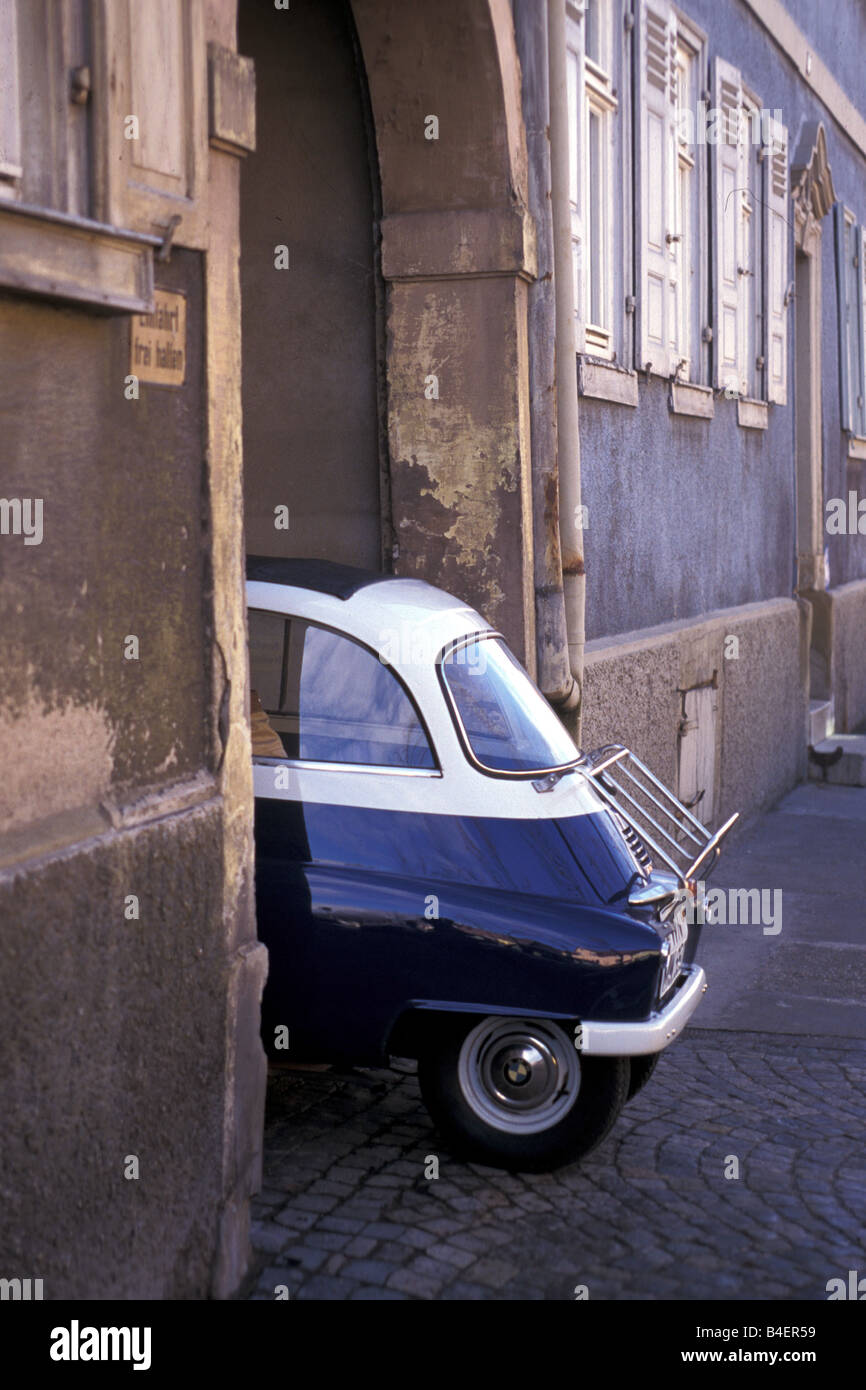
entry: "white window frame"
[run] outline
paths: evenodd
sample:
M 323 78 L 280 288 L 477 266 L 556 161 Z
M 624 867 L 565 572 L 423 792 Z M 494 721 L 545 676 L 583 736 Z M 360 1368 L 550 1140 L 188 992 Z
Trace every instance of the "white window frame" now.
M 760 121 L 761 106 L 754 94 L 743 86 L 740 127 L 739 153 L 740 185 L 737 200 L 737 209 L 741 222 L 740 252 L 741 306 L 739 316 L 739 354 L 740 394 L 747 399 L 757 399 L 761 387 L 759 357 L 763 365 L 763 299 L 764 287 L 761 208 L 763 203 L 758 148 L 752 142 L 753 121 Z
M 835 208 L 836 229 L 836 257 L 838 288 L 841 411 L 842 430 L 856 438 L 866 437 L 866 263 L 866 225 L 858 225 L 854 211 L 838 202 Z
M 713 89 L 717 138 L 711 143 L 712 195 L 714 385 L 728 395 L 783 404 L 787 399 L 790 218 L 788 214 L 789 144 L 787 128 L 766 113 L 758 97 L 744 86 L 739 70 L 718 56 L 714 62 Z
M 615 85 L 615 52 L 621 36 L 615 22 L 620 9 L 616 0 L 567 0 L 566 15 L 569 78 L 570 178 L 576 343 L 578 351 L 612 362 L 617 356 L 617 320 L 615 292 L 621 285 L 614 234 L 617 126 L 620 108 Z M 587 7 L 596 6 L 601 17 L 599 62 L 587 57 L 585 50 Z M 591 129 L 598 122 L 597 177 L 592 179 Z
M 704 336 L 707 290 L 706 255 L 706 163 L 699 123 L 706 57 L 706 35 L 668 0 L 638 0 L 635 120 L 638 163 L 637 271 L 638 275 L 636 353 L 637 366 L 667 378 L 700 384 L 707 378 Z M 687 90 L 687 107 L 680 103 L 684 86 Z
M 787 129 L 772 117 L 768 120 L 767 141 L 762 147 L 764 171 L 763 198 L 763 226 L 764 302 L 763 343 L 765 396 L 769 403 L 787 404 L 788 342 L 788 313 L 794 290 L 790 252 L 791 230 L 790 199 L 789 142 Z

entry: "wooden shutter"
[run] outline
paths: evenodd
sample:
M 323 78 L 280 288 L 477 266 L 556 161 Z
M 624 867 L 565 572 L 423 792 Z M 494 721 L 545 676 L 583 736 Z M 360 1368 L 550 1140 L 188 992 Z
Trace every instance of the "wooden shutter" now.
M 585 351 L 585 328 L 587 315 L 585 262 L 586 246 L 584 227 L 586 212 L 585 206 L 586 125 L 585 102 L 583 0 L 578 0 L 578 4 L 570 3 L 567 12 L 566 32 L 567 50 L 567 79 L 569 122 L 569 196 L 571 216 L 572 258 L 574 283 L 575 327 L 576 351 Z
M 850 363 L 850 349 L 847 254 L 846 220 L 843 205 L 837 202 L 834 208 L 834 219 L 839 337 L 840 392 L 841 426 L 844 431 L 852 432 L 853 426 L 851 402 Z
M 768 141 L 765 163 L 765 234 L 767 277 L 767 358 L 766 362 L 768 401 L 785 405 L 787 401 L 787 293 L 789 282 L 788 155 L 789 146 L 787 129 L 773 118 L 769 118 Z
M 866 436 L 866 280 L 864 228 L 857 225 L 841 203 L 835 205 L 836 258 L 837 268 L 841 405 L 841 422 L 843 430 L 861 437 Z
M 859 258 L 859 271 L 858 282 L 859 286 L 858 343 L 859 373 L 859 427 L 857 431 L 860 437 L 866 437 L 866 225 L 856 229 Z
M 0 198 L 15 196 L 19 188 L 22 172 L 20 102 L 18 64 L 17 0 L 0 0 Z
M 644 0 L 641 5 L 638 65 L 639 175 L 640 212 L 639 265 L 639 368 L 649 367 L 660 375 L 670 376 L 671 366 L 672 318 L 676 309 L 671 280 L 676 273 L 676 255 L 667 237 L 672 234 L 674 210 L 674 180 L 676 176 L 675 108 L 676 98 L 676 32 L 674 16 L 667 0 Z
M 742 105 L 742 86 L 739 70 L 717 57 L 714 66 L 714 105 L 720 115 L 713 160 L 714 311 L 715 385 L 741 391 L 743 371 L 741 338 L 744 312 L 741 269 L 745 269 L 740 194 L 741 179 L 740 124 Z

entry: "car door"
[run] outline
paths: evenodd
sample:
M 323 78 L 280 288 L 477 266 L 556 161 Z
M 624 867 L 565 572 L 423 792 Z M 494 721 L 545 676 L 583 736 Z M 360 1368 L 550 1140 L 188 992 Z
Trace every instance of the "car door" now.
M 395 674 L 368 647 L 331 628 L 275 613 L 251 609 L 249 627 L 256 808 L 256 893 L 259 933 L 271 956 L 263 1004 L 263 1037 L 271 1048 L 278 1028 L 288 1028 L 291 1056 L 378 1056 L 397 999 L 403 995 L 409 954 L 394 947 L 394 930 L 424 934 L 425 902 L 420 886 L 410 891 L 402 873 L 375 872 L 387 846 L 406 841 L 416 823 L 411 813 L 425 805 L 419 789 L 427 779 L 441 775 L 429 736 L 414 702 Z

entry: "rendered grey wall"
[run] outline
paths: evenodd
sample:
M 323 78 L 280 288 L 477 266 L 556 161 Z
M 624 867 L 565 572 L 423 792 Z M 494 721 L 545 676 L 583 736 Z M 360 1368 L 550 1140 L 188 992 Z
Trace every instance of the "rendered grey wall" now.
M 739 428 L 735 401 L 718 400 L 713 421 L 670 415 L 667 382 L 653 378 L 648 387 L 642 379 L 637 409 L 580 397 L 580 422 L 583 501 L 586 506 L 587 630 L 589 639 L 633 630 L 791 592 L 793 519 L 791 419 L 787 411 L 773 411 L 767 432 Z
M 305 555 L 380 568 L 380 544 L 373 209 L 365 120 L 346 7 L 340 0 L 325 0 L 278 11 L 269 0 L 243 0 L 239 7 L 239 49 L 256 63 L 258 149 L 243 165 L 241 187 L 241 270 L 243 341 L 243 433 L 247 548 L 252 553 Z M 289 531 L 274 529 L 274 507 L 290 507 Z M 274 247 L 288 246 L 290 269 L 274 269 Z
M 665 624 L 648 634 L 589 643 L 586 650 L 583 743 L 589 749 L 611 742 L 624 743 L 644 759 L 662 781 L 676 789 L 678 776 L 678 725 L 682 710 L 682 691 L 704 681 L 717 678 L 719 711 L 716 723 L 716 774 L 714 827 L 736 810 L 744 817 L 769 806 L 805 773 L 807 690 L 804 616 L 796 601 L 780 599 L 712 614 L 693 622 Z M 739 639 L 738 659 L 726 659 L 726 639 L 730 633 Z

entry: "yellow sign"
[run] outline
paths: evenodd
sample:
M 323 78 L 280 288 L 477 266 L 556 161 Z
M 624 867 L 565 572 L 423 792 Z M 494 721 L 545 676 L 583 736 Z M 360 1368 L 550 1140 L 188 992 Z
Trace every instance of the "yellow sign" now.
M 130 352 L 130 372 L 141 381 L 170 386 L 184 385 L 186 366 L 186 300 L 183 294 L 156 289 L 154 296 L 155 306 L 153 314 L 133 316 L 131 323 Z

